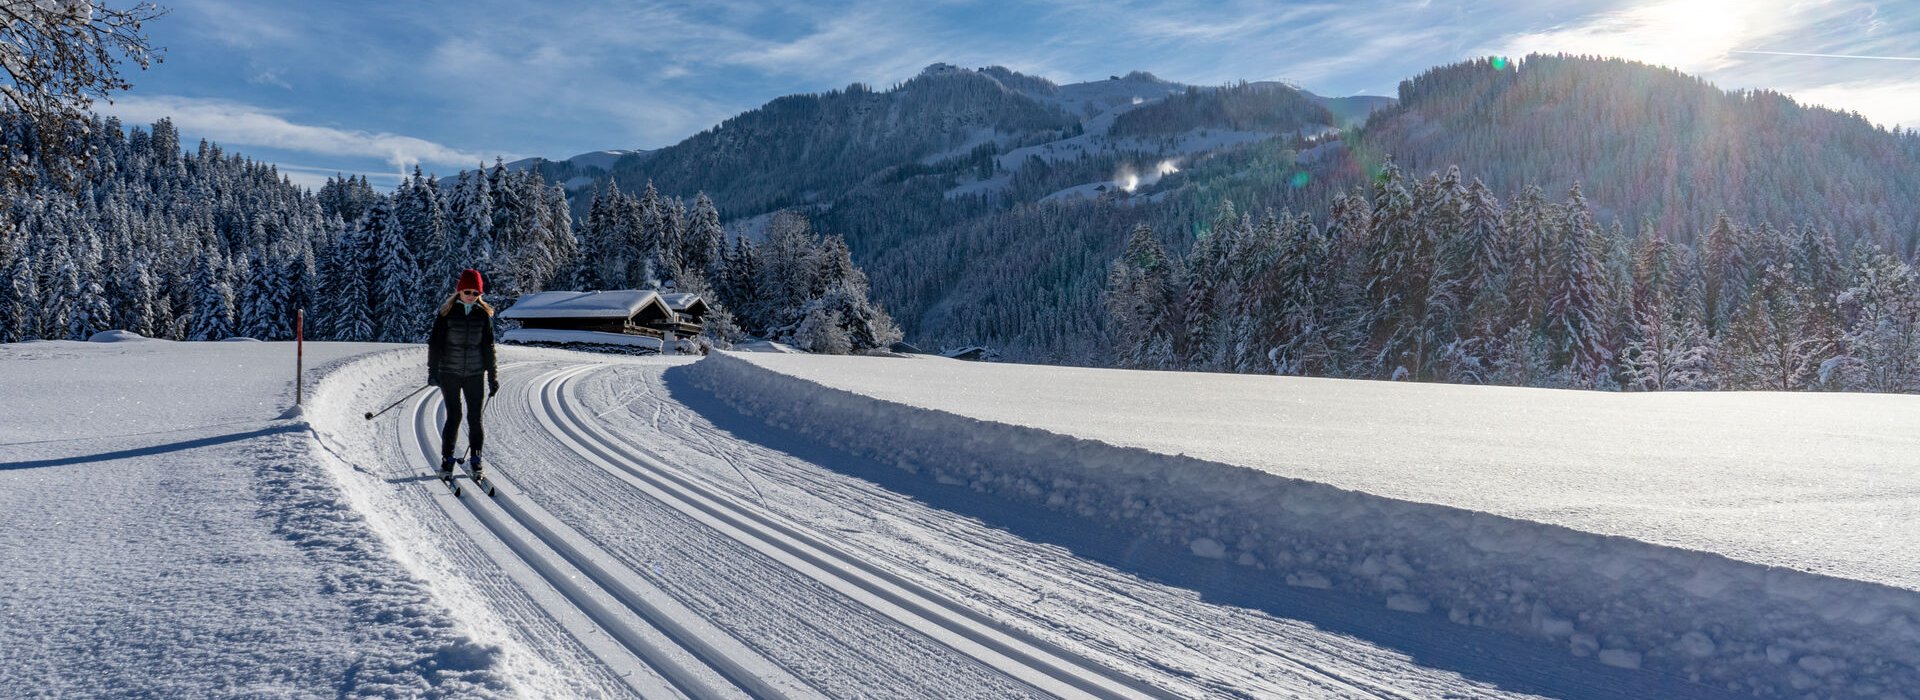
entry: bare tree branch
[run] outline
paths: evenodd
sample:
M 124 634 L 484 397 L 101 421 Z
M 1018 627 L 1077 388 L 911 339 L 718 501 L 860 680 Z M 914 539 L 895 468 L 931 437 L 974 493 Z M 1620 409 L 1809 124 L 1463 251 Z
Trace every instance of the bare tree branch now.
M 33 180 L 37 171 L 46 172 L 70 186 L 89 164 L 92 154 L 81 145 L 89 133 L 93 101 L 132 86 L 119 72 L 122 59 L 144 70 L 162 58 L 141 30 L 144 22 L 166 14 L 166 9 L 145 1 L 123 10 L 86 0 L 0 0 L 0 109 L 6 110 L 7 132 L 0 140 L 0 193 L 8 195 Z

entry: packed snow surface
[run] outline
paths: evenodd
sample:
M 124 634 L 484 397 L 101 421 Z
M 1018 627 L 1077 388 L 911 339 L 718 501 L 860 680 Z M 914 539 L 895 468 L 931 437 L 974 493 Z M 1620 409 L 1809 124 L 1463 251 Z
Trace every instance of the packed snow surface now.
M 372 534 L 364 518 L 332 489 L 332 479 L 314 456 L 312 433 L 293 414 L 294 349 L 287 343 L 180 343 L 149 339 L 142 342 L 36 342 L 0 345 L 0 695 L 17 697 L 402 696 L 431 694 L 485 696 L 505 691 L 496 648 L 474 643 Z M 388 347 L 364 344 L 309 344 L 305 357 L 309 369 Z M 95 338 L 130 341 L 132 333 Z
M 1768 392 L 1622 393 L 1077 368 L 942 360 L 903 362 L 854 357 L 752 355 L 743 358 L 768 369 L 875 398 L 1167 454 L 1183 455 L 1400 499 L 1458 507 L 1920 591 L 1920 451 L 1920 396 Z
M 1574 655 L 1618 667 L 1651 666 L 1733 690 L 1819 696 L 1910 697 L 1920 690 L 1920 519 L 1919 435 L 1920 397 L 1846 394 L 1630 394 L 963 363 L 951 360 L 723 354 L 693 368 L 702 383 L 745 412 L 914 473 L 1184 544 L 1198 558 L 1232 561 L 1297 586 L 1374 595 L 1385 607 L 1552 640 Z
M 1500 394 L 1460 388 L 1260 380 L 979 365 L 943 360 L 723 354 L 706 357 L 634 357 L 503 346 L 500 393 L 487 406 L 489 498 L 465 471 L 438 480 L 440 393 L 422 390 L 425 351 L 418 346 L 307 344 L 304 407 L 294 408 L 290 343 L 174 343 L 110 335 L 95 343 L 40 342 L 0 346 L 0 689 L 29 696 L 1010 697 L 1593 698 L 1916 697 L 1912 589 L 1768 566 L 1691 548 L 1543 522 L 1561 509 L 1500 513 L 1370 491 L 1355 473 L 1287 474 L 1230 463 L 1210 450 L 1265 441 L 1389 481 L 1413 479 L 1403 465 L 1373 467 L 1352 453 L 1397 449 L 1353 437 L 1408 399 L 1378 392 L 1448 389 L 1459 421 Z M 1300 424 L 1266 438 L 1234 437 L 1278 417 Z M 1339 407 L 1302 413 L 1273 386 Z M 1396 439 L 1427 439 L 1448 455 L 1443 433 L 1400 428 Z M 1573 394 L 1517 392 L 1534 409 Z M 1232 401 L 1243 413 L 1213 415 L 1204 398 Z M 1691 445 L 1688 460 L 1715 460 L 1719 446 Z M 1431 495 L 1441 480 L 1393 487 Z

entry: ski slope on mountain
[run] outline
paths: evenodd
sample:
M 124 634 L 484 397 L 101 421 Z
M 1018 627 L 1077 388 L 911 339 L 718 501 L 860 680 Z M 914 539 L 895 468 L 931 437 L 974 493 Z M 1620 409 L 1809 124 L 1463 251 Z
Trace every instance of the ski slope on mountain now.
M 939 360 L 750 355 L 639 358 L 502 347 L 502 391 L 487 409 L 490 499 L 460 475 L 461 496 L 433 475 L 442 407 L 435 392 L 419 392 L 425 351 L 411 346 L 308 344 L 307 407 L 292 413 L 290 344 L 133 342 L 0 345 L 0 381 L 11 389 L 0 413 L 0 683 L 31 695 L 685 697 L 1446 697 L 1710 698 L 1765 694 L 1896 697 L 1910 690 L 1868 636 L 1828 637 L 1866 624 L 1804 625 L 1760 652 L 1763 673 L 1724 660 L 1754 626 L 1737 606 L 1693 609 L 1715 650 L 1687 668 L 1641 642 L 1642 629 L 1598 630 L 1609 618 L 1560 607 L 1572 632 L 1518 630 L 1495 617 L 1451 622 L 1433 581 L 1441 572 L 1554 582 L 1553 573 L 1446 565 L 1445 556 L 1468 556 L 1495 568 L 1515 560 L 1436 545 L 1434 538 L 1374 542 L 1395 556 L 1363 557 L 1371 531 L 1327 506 L 1403 523 L 1413 503 L 1259 473 L 1253 481 L 1221 481 L 1211 461 L 1157 457 L 1120 439 L 1094 444 L 1047 420 L 1053 409 L 1115 423 L 1140 440 L 1187 409 L 1174 402 L 1073 403 L 1089 384 L 1072 369 L 1035 368 L 1014 387 L 977 372 L 1013 371 Z M 1179 499 L 1224 484 L 1258 491 L 1276 483 L 1299 492 L 1286 504 L 1300 542 L 1322 547 L 1311 564 L 1298 547 L 1260 548 L 1229 535 L 1269 524 L 1230 494 L 1184 513 Z M 1151 508 L 1102 511 L 1096 499 L 1140 476 L 1153 471 Z M 925 396 L 877 398 L 844 390 L 863 381 L 884 384 L 918 372 Z M 1590 571 L 1620 558 L 1611 549 L 1564 552 L 1557 563 Z M 1588 590 L 1577 587 L 1504 600 L 1530 608 Z M 960 414 L 1023 405 L 1002 424 Z M 1071 484 L 1036 471 L 1036 461 L 1079 471 Z M 1167 536 L 1192 521 L 1214 523 L 1211 536 Z M 1330 430 L 1353 417 L 1334 413 L 1304 423 Z M 1809 652 L 1818 644 L 1853 645 L 1829 656 Z M 1751 673 L 1732 684 L 1714 673 L 1737 668 Z M 1578 635 L 1598 633 L 1593 650 L 1580 654 Z

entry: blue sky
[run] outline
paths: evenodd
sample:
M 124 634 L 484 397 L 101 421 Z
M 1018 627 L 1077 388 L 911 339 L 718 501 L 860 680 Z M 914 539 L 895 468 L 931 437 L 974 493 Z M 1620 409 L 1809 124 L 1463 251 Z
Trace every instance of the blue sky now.
M 860 81 L 884 90 L 937 61 L 972 67 L 1002 65 L 1064 84 L 1140 70 L 1192 85 L 1279 78 L 1324 95 L 1393 94 L 1399 81 L 1431 67 L 1477 56 L 1556 52 L 1617 56 L 1678 68 L 1727 88 L 1771 88 L 1808 102 L 1861 113 L 1879 124 L 1920 127 L 1920 3 L 1909 0 L 1620 0 L 1612 2 L 1460 2 L 1451 0 L 1307 2 L 1182 2 L 1121 0 L 760 2 L 756 0 L 702 0 L 695 2 L 355 1 L 161 0 L 172 12 L 147 26 L 165 62 L 129 75 L 136 87 L 99 108 L 133 124 L 171 115 L 190 144 L 199 137 L 280 166 L 299 183 L 316 186 L 335 171 L 367 173 L 382 187 L 416 164 L 443 175 L 499 156 L 563 158 L 590 150 L 664 147 L 780 95 L 824 91 Z

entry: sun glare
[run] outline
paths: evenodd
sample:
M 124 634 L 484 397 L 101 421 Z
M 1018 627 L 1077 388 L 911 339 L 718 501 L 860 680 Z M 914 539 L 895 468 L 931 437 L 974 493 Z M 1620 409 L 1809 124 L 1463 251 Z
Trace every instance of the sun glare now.
M 1498 54 L 1561 53 L 1614 56 L 1695 72 L 1708 71 L 1723 67 L 1733 60 L 1732 53 L 1759 37 L 1771 35 L 1784 27 L 1781 20 L 1786 4 L 1777 0 L 1658 0 L 1599 16 L 1585 23 L 1516 37 L 1509 48 Z

